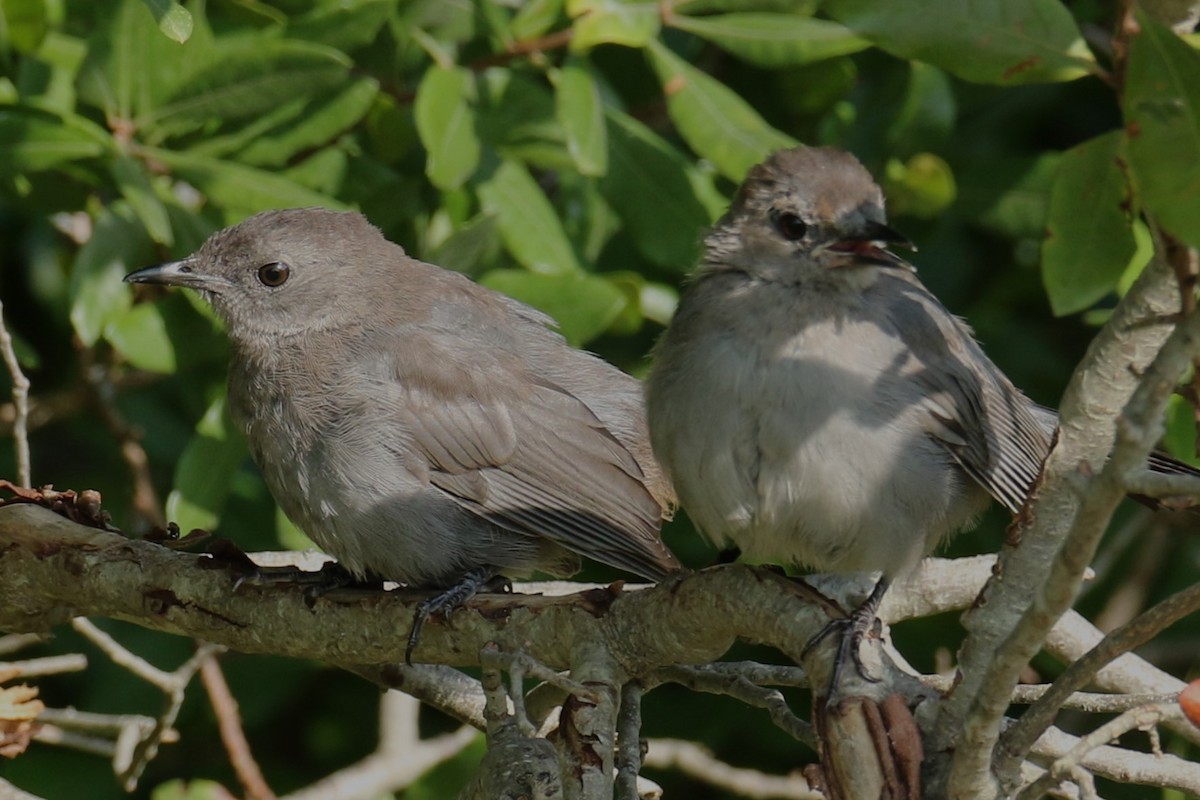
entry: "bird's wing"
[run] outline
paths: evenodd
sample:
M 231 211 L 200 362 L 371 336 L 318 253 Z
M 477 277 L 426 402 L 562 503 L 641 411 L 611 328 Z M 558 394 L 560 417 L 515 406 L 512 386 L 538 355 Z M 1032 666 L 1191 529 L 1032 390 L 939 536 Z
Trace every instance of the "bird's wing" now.
M 1051 431 L 1047 431 L 1035 414 L 1035 405 L 1010 383 L 976 343 L 968 327 L 940 304 L 914 277 L 898 276 L 901 287 L 889 295 L 890 311 L 896 328 L 908 343 L 915 360 L 910 377 L 928 393 L 928 431 L 966 472 L 1012 513 L 1019 512 L 1040 472 L 1050 448 Z
M 1161 450 L 1154 450 L 1148 455 L 1146 467 L 1153 472 L 1163 474 L 1188 475 L 1200 478 L 1200 469 L 1176 458 Z M 1058 412 L 1053 409 L 1038 405 L 1033 408 L 1036 417 L 1048 435 L 1053 436 L 1058 426 Z M 1158 508 L 1161 504 L 1149 498 L 1132 496 L 1136 499 L 1153 508 Z
M 680 565 L 657 535 L 664 511 L 646 488 L 642 471 L 635 459 L 581 400 L 559 386 L 527 374 L 519 383 L 501 372 L 475 371 L 475 378 L 460 374 L 460 381 L 422 380 L 410 370 L 399 376 L 404 389 L 403 427 L 429 464 L 429 481 L 469 511 L 511 532 L 549 539 L 577 553 L 648 578 L 658 578 Z

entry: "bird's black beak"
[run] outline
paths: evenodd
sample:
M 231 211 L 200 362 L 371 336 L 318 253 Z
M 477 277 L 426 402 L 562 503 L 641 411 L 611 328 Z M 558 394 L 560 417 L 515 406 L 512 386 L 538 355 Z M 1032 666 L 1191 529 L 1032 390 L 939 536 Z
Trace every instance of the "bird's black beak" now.
M 197 271 L 194 259 L 189 258 L 167 263 L 142 269 L 125 276 L 124 282 L 177 286 L 207 291 L 219 291 L 229 283 L 225 279 Z
M 905 260 L 890 251 L 887 246 L 900 246 L 913 251 L 917 249 L 907 237 L 882 222 L 869 221 L 853 232 L 847 232 L 836 242 L 829 247 L 830 250 L 852 256 L 846 262 L 845 266 L 860 265 L 867 263 L 913 271 L 914 267 Z

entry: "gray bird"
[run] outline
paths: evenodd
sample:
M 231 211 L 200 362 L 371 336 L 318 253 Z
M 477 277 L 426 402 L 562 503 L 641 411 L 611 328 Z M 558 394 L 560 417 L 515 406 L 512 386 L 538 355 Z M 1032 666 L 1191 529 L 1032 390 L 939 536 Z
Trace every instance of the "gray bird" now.
M 134 272 L 126 281 L 176 285 L 198 290 L 225 323 L 232 343 L 228 404 L 276 501 L 291 520 L 356 576 L 385 578 L 420 587 L 450 588 L 423 604 L 415 620 L 409 654 L 427 614 L 461 604 L 496 575 L 520 575 L 536 569 L 561 577 L 579 570 L 581 555 L 653 580 L 681 567 L 659 537 L 660 524 L 674 502 L 673 493 L 650 452 L 639 382 L 596 357 L 568 346 L 546 315 L 447 270 L 410 258 L 361 215 L 312 208 L 264 212 L 211 236 L 196 254 L 180 261 Z
M 706 253 L 654 353 L 654 365 L 646 386 L 651 444 L 697 528 L 717 543 L 731 542 L 751 558 L 800 565 L 836 573 L 879 571 L 883 574 L 867 602 L 852 615 L 851 629 L 860 641 L 891 578 L 909 570 L 946 538 L 972 523 L 993 497 L 1015 514 L 1022 507 L 1049 451 L 1058 417 L 1025 397 L 983 352 L 965 323 L 950 313 L 921 283 L 911 266 L 886 247 L 911 244 L 887 225 L 882 192 L 855 157 L 833 149 L 801 147 L 778 152 L 751 170 L 728 211 L 706 238 Z M 1150 466 L 1163 471 L 1192 471 L 1158 455 Z

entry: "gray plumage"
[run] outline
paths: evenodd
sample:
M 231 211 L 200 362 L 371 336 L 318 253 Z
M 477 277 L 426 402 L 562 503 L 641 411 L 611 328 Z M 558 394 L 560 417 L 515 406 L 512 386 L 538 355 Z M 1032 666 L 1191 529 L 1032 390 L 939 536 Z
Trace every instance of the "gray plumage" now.
M 1049 450 L 1053 428 L 980 349 L 969 329 L 923 286 L 909 265 L 884 247 L 904 239 L 887 227 L 881 191 L 857 159 L 837 150 L 802 147 L 779 152 L 751 171 L 728 211 L 707 238 L 705 255 L 654 355 L 654 366 L 646 388 L 652 444 L 694 522 L 710 539 L 732 542 L 751 558 L 802 564 L 827 572 L 882 571 L 887 578 L 911 568 L 943 539 L 971 523 L 993 496 L 1014 513 L 1022 506 Z
M 197 253 L 183 261 L 133 274 L 130 280 L 184 285 L 201 290 L 227 326 L 232 345 L 228 402 L 271 491 L 289 518 L 352 572 L 426 586 L 448 586 L 473 569 L 519 576 L 535 568 L 560 576 L 576 572 L 580 555 L 653 579 L 680 567 L 657 533 L 674 497 L 649 450 L 638 382 L 594 356 L 569 347 L 543 314 L 454 273 L 410 258 L 359 214 L 303 209 L 265 212 L 212 236 Z

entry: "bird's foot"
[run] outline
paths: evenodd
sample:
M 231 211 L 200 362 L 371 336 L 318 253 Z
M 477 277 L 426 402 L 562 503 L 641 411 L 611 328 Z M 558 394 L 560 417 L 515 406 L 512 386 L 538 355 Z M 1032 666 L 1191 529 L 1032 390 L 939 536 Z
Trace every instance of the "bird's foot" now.
M 845 664 L 852 662 L 858 675 L 867 682 L 878 683 L 883 679 L 872 673 L 862 661 L 861 646 L 868 634 L 879 630 L 881 624 L 876 614 L 889 582 L 886 578 L 881 578 L 865 601 L 845 618 L 831 620 L 807 642 L 801 653 L 802 658 L 828 636 L 836 632 L 840 633 L 840 639 L 829 686 L 828 703 L 835 704 Z
M 412 655 L 419 642 L 423 627 L 428 618 L 435 613 L 447 615 L 464 604 L 482 590 L 496 588 L 495 584 L 499 581 L 511 592 L 511 582 L 502 576 L 497 575 L 494 568 L 485 566 L 472 569 L 465 573 L 457 583 L 420 602 L 416 608 L 412 626 L 405 652 L 405 663 L 412 666 Z

